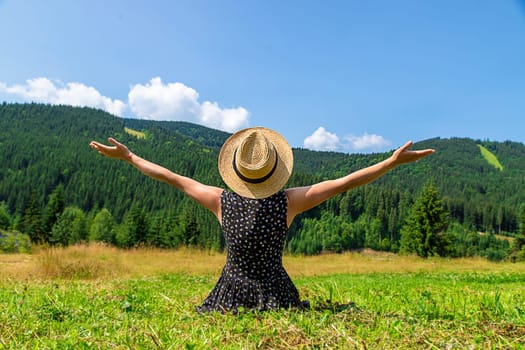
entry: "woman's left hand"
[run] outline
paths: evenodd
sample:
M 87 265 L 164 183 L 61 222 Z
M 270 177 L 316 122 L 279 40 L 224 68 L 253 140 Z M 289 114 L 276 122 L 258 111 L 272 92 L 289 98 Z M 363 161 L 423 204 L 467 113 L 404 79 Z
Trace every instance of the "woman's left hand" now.
M 413 145 L 413 141 L 409 141 L 404 145 L 402 146 L 394 152 L 392 156 L 391 155 L 392 162 L 395 166 L 416 161 L 429 155 L 436 152 L 434 149 L 414 150 L 408 149 Z

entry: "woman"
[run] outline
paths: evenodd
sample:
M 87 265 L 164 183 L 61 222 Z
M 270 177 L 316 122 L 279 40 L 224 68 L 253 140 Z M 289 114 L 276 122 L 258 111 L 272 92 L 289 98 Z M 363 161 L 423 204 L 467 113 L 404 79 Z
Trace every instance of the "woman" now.
M 413 142 L 408 142 L 393 153 L 388 159 L 340 178 L 302 187 L 282 189 L 290 177 L 293 166 L 292 149 L 283 136 L 275 131 L 262 127 L 255 127 L 239 131 L 226 140 L 220 151 L 218 165 L 221 177 L 232 191 L 204 184 L 171 171 L 134 154 L 124 145 L 111 138 L 107 140 L 114 146 L 107 146 L 92 140 L 90 146 L 106 157 L 125 160 L 147 176 L 176 187 L 213 213 L 221 225 L 226 242 L 227 260 L 219 280 L 198 311 L 236 311 L 240 308 L 262 310 L 292 307 L 302 307 L 298 292 L 282 265 L 282 252 L 287 230 L 297 215 L 320 204 L 335 195 L 371 182 L 399 165 L 416 161 L 435 152 L 431 149 L 413 151 L 409 149 Z

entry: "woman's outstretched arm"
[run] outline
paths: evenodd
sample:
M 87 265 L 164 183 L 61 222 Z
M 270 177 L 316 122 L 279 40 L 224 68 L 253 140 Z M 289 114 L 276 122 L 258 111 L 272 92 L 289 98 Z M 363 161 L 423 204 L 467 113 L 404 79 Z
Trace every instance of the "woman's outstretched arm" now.
M 221 188 L 206 185 L 190 178 L 175 173 L 159 165 L 142 158 L 133 153 L 123 144 L 112 138 L 107 139 L 114 146 L 108 146 L 95 141 L 90 142 L 90 147 L 96 150 L 101 154 L 109 158 L 124 160 L 135 167 L 144 174 L 154 179 L 168 184 L 177 188 L 195 200 L 195 201 L 211 211 L 220 221 L 220 197 L 222 192 Z
M 393 153 L 391 157 L 373 165 L 356 171 L 338 179 L 324 181 L 310 186 L 299 187 L 287 189 L 286 192 L 288 199 L 288 225 L 290 225 L 296 215 L 314 207 L 325 201 L 333 196 L 362 185 L 372 182 L 391 170 L 402 164 L 413 162 L 434 153 L 433 149 L 418 150 L 414 151 L 409 149 L 412 145 L 411 140 Z

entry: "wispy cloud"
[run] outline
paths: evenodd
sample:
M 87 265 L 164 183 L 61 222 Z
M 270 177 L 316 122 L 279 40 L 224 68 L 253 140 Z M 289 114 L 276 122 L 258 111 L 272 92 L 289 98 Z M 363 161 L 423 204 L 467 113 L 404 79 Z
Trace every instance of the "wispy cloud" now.
M 205 101 L 201 103 L 198 101 L 199 95 L 197 91 L 179 82 L 173 83 L 163 83 L 160 77 L 155 77 L 145 84 L 135 84 L 129 90 L 127 103 L 123 101 L 104 96 L 95 88 L 78 82 L 64 83 L 41 77 L 28 80 L 23 84 L 8 85 L 0 81 L 0 93 L 18 97 L 25 101 L 76 106 L 85 106 L 101 109 L 120 117 L 127 113 L 136 118 L 156 120 L 182 120 L 196 123 L 222 130 L 232 132 L 248 126 L 249 113 L 244 107 L 230 108 L 221 108 L 217 102 Z
M 363 150 L 370 150 L 374 151 L 381 150 L 390 145 L 390 141 L 379 135 L 373 134 L 364 133 L 363 135 L 359 136 L 349 135 L 344 138 L 346 142 L 346 147 L 352 150 L 360 151 Z
M 380 135 L 364 133 L 362 136 L 349 135 L 342 137 L 328 131 L 323 127 L 319 127 L 313 134 L 305 138 L 303 143 L 305 148 L 313 150 L 326 151 L 357 152 L 365 152 L 382 151 L 392 143 Z

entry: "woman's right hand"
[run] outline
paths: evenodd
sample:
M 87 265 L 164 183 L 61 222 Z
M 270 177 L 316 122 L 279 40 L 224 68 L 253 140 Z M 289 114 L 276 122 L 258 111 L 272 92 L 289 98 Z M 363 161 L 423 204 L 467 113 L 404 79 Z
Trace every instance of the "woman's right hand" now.
M 96 150 L 101 154 L 109 158 L 120 159 L 127 161 L 131 160 L 132 153 L 125 145 L 120 143 L 116 140 L 112 138 L 108 138 L 108 142 L 114 146 L 108 146 L 95 141 L 90 142 L 90 147 Z

